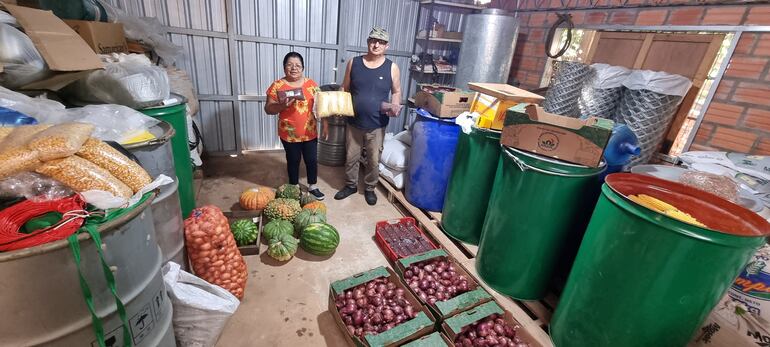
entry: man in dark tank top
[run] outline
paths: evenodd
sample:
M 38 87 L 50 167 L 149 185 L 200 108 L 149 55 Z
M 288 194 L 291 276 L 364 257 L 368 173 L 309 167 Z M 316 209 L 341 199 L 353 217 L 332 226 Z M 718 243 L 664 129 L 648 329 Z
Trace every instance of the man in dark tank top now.
M 371 30 L 367 39 L 367 54 L 353 58 L 348 62 L 343 83 L 343 89 L 351 93 L 355 117 L 349 118 L 346 132 L 346 186 L 335 195 L 335 199 L 341 200 L 357 192 L 359 167 L 362 149 L 366 149 L 365 184 L 365 200 L 370 205 L 376 205 L 377 197 L 374 191 L 379 179 L 379 162 L 383 144 L 384 133 L 390 117 L 397 117 L 401 98 L 400 75 L 398 66 L 384 56 L 389 46 L 389 34 L 384 29 L 376 27 Z

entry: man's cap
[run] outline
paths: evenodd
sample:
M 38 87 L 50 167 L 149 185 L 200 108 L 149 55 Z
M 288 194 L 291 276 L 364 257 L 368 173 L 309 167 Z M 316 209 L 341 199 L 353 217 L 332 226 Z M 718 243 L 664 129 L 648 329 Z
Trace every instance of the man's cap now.
M 373 27 L 369 34 L 368 38 L 378 39 L 384 41 L 389 42 L 389 35 L 387 31 L 383 28 L 379 27 Z

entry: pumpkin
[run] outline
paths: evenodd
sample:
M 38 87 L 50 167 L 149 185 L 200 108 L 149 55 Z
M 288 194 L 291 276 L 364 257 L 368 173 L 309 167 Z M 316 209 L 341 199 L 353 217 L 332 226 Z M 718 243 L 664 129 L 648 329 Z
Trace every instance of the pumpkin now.
M 282 198 L 278 198 L 268 203 L 263 212 L 266 217 L 272 220 L 279 219 L 288 220 L 286 221 L 292 222 L 296 216 L 301 210 L 301 208 L 297 200 Z
M 271 221 L 264 225 L 263 230 L 263 235 L 265 239 L 269 242 L 269 240 L 274 239 L 283 234 L 292 235 L 294 230 L 292 223 L 284 220 L 276 219 Z
M 235 221 L 231 224 L 230 229 L 233 235 L 238 246 L 242 246 L 252 244 L 256 241 L 258 234 L 258 228 L 256 224 L 252 221 L 247 219 L 241 219 Z
M 314 201 L 302 207 L 303 209 L 308 210 L 317 210 L 326 215 L 327 211 L 326 205 L 322 202 L 318 201 Z
M 306 205 L 313 202 L 317 201 L 317 198 L 311 194 L 304 194 L 300 199 L 300 205 L 304 207 Z
M 245 190 L 241 195 L 239 201 L 241 207 L 246 210 L 260 210 L 264 209 L 269 202 L 275 199 L 275 192 L 269 187 L 258 186 Z
M 291 259 L 297 251 L 298 247 L 299 240 L 290 235 L 281 234 L 277 238 L 270 240 L 267 252 L 269 256 L 279 261 L 287 261 Z
M 304 228 L 300 237 L 300 246 L 309 253 L 321 256 L 329 255 L 334 253 L 340 242 L 340 236 L 337 230 L 332 226 L 326 223 L 313 223 Z
M 301 235 L 302 230 L 309 225 L 313 223 L 326 223 L 326 214 L 322 213 L 317 209 L 312 210 L 303 210 L 299 213 L 295 219 L 294 223 L 294 227 L 297 234 Z
M 276 198 L 282 198 L 298 200 L 300 199 L 301 192 L 299 186 L 290 184 L 286 184 L 279 186 L 276 192 Z

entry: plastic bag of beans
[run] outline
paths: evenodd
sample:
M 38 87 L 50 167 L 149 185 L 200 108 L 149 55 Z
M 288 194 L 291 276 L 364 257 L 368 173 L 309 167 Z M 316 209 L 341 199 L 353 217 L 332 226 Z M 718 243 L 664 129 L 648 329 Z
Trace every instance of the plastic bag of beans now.
M 114 148 L 98 139 L 94 138 L 89 138 L 83 145 L 78 152 L 78 156 L 88 160 L 105 169 L 132 189 L 134 193 L 140 191 L 143 187 L 152 182 L 152 179 L 147 172 L 137 163 L 131 160 Z
M 90 136 L 93 131 L 94 126 L 90 124 L 73 122 L 55 125 L 38 133 L 31 139 L 27 145 L 28 149 L 35 150 L 39 153 L 39 157 L 41 161 L 48 161 L 67 157 L 75 154 Z
M 115 177 L 106 170 L 87 160 L 74 155 L 63 159 L 58 159 L 46 162 L 36 168 L 36 172 L 52 178 L 62 183 L 78 192 L 93 190 L 105 191 L 110 193 L 116 197 L 129 198 L 133 195 L 132 189 Z
M 243 296 L 248 273 L 245 262 L 237 247 L 227 219 L 217 207 L 209 205 L 194 209 L 189 217 L 184 222 L 185 237 L 187 250 L 195 275 L 210 283 L 217 285 L 227 290 L 241 300 Z

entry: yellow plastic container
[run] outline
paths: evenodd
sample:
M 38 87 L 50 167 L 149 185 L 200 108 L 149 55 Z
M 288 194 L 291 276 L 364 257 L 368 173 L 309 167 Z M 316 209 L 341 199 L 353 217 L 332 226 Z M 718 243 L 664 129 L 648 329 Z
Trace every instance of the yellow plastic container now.
M 471 106 L 470 112 L 476 112 L 481 116 L 477 122 L 477 126 L 481 128 L 490 128 L 496 130 L 502 130 L 504 123 L 506 112 L 509 108 L 517 105 L 520 103 L 531 103 L 538 104 L 543 101 L 544 97 L 506 84 L 482 83 L 469 83 L 469 89 L 477 91 Z

